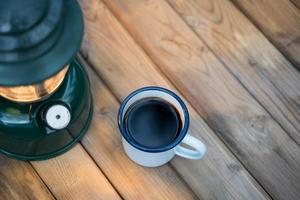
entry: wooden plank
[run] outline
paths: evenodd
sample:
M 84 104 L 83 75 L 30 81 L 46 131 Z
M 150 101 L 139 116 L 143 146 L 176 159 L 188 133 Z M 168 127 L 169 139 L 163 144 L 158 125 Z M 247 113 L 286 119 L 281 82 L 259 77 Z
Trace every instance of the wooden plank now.
M 94 101 L 95 116 L 89 133 L 82 141 L 83 145 L 92 156 L 103 171 L 120 193 L 124 199 L 149 200 L 156 199 L 168 199 L 172 200 L 181 199 L 197 199 L 193 192 L 188 187 L 182 179 L 167 165 L 157 168 L 145 168 L 137 165 L 130 160 L 126 155 L 122 147 L 121 138 L 117 125 L 117 115 L 119 107 L 119 103 L 107 88 L 91 70 L 90 72 Z
M 245 12 L 245 13 L 284 54 L 288 57 L 293 64 L 300 69 L 300 12 L 299 1 L 297 0 L 289 1 L 291 0 L 263 0 L 265 1 L 258 0 L 254 0 L 250 1 L 246 0 L 232 0 L 239 8 Z
M 197 36 L 179 17 L 166 2 L 158 0 L 149 1 L 143 0 L 132 0 L 126 3 L 119 0 L 107 0 L 106 3 L 131 34 L 160 68 L 188 99 L 220 137 L 264 187 L 275 199 L 300 199 L 300 151 L 299 147 L 273 119 L 251 96 L 208 49 Z M 134 80 L 138 76 L 132 76 Z
M 74 199 L 75 200 L 97 200 L 120 199 L 119 195 L 116 192 L 102 173 L 93 161 L 89 156 L 84 150 L 79 144 L 66 153 L 58 157 L 49 160 L 41 161 L 37 161 L 31 162 L 41 177 L 48 186 L 57 199 L 66 200 Z
M 256 28 L 245 16 L 241 14 L 231 2 L 222 0 L 204 0 L 200 1 L 190 0 L 168 0 L 172 6 L 190 26 L 196 31 L 204 43 L 210 47 L 235 76 L 255 97 L 270 113 L 296 142 L 300 145 L 300 111 L 299 107 L 300 99 L 300 74 L 264 36 Z
M 96 0 L 82 0 L 80 2 L 84 12 L 85 20 L 85 36 L 82 51 L 84 55 L 94 66 L 101 77 L 118 98 L 120 100 L 127 96 L 131 91 L 137 88 L 148 85 L 159 85 L 176 91 L 159 73 L 151 61 L 135 43 L 127 32 L 118 22 L 101 2 Z M 171 164 L 180 174 L 195 192 L 200 199 L 263 199 L 268 197 L 261 189 L 242 166 L 226 148 L 199 116 L 195 112 L 192 107 L 188 104 L 191 114 L 191 122 L 190 133 L 204 140 L 208 148 L 207 154 L 203 160 L 193 161 L 177 158 L 173 159 Z M 117 108 L 113 99 L 108 98 L 108 94 L 100 88 L 93 90 L 98 92 L 94 95 L 98 96 L 99 92 L 99 104 L 103 104 L 98 115 L 105 122 L 93 124 L 99 124 L 98 130 L 107 125 L 114 124 L 113 130 L 118 134 L 117 126 L 115 121 L 117 112 Z M 122 151 L 116 151 L 121 148 L 119 139 L 110 139 L 109 145 L 113 147 L 114 151 L 113 156 L 105 157 L 105 149 L 101 150 L 102 157 L 99 161 L 104 162 L 117 156 L 123 155 Z M 113 131 L 109 134 L 96 134 L 103 137 L 102 141 L 111 137 L 117 137 L 113 135 Z M 116 162 L 126 163 L 123 166 L 129 165 L 125 158 L 116 158 Z M 87 140 L 91 143 L 100 143 L 92 138 Z M 112 171 L 105 174 L 113 174 L 120 176 L 118 172 Z M 134 165 L 130 164 L 130 167 L 125 168 L 135 170 Z M 110 167 L 102 167 L 103 170 L 112 168 Z M 105 145 L 97 145 L 99 147 L 105 148 Z M 122 164 L 116 164 L 112 166 L 118 166 Z
M 54 199 L 53 197 L 45 185 L 41 180 L 32 167 L 29 163 L 21 161 L 17 161 L 6 157 L 0 154 L 0 200 L 38 200 L 42 199 L 45 200 L 49 200 Z
M 289 0 L 299 9 L 300 9 L 300 0 Z

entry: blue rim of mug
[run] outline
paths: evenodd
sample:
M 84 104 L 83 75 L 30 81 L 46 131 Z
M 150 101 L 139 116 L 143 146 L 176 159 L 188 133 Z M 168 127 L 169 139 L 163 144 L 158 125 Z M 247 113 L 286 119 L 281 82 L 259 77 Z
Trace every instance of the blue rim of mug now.
M 155 86 L 147 86 L 149 87 L 144 87 L 136 90 L 128 95 L 124 100 L 121 105 L 118 114 L 118 123 L 119 129 L 122 135 L 127 142 L 136 148 L 142 151 L 147 152 L 154 153 L 163 152 L 171 149 L 178 145 L 183 139 L 186 135 L 189 127 L 189 113 L 187 108 L 185 104 L 179 96 L 173 92 L 167 89 L 161 87 Z M 123 119 L 123 115 L 124 109 L 129 100 L 136 95 L 142 92 L 148 91 L 150 90 L 154 90 L 167 93 L 176 99 L 180 105 L 184 113 L 184 125 L 178 136 L 169 144 L 165 146 L 157 148 L 151 148 L 141 145 L 134 141 L 127 132 L 124 126 Z

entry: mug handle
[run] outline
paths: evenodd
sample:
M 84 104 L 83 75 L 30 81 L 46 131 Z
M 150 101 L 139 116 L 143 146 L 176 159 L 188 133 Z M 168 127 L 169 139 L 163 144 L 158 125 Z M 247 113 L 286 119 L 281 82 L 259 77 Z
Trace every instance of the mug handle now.
M 174 149 L 176 155 L 189 159 L 201 159 L 204 155 L 206 151 L 206 146 L 199 140 L 193 136 L 189 135 L 186 135 L 182 142 L 183 143 L 195 149 L 195 150 L 188 149 L 179 145 Z

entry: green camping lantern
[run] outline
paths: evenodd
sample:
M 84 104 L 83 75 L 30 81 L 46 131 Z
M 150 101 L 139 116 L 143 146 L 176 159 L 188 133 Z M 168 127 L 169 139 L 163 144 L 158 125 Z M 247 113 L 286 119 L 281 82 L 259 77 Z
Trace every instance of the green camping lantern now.
M 83 17 L 79 6 L 76 0 L 12 0 L 0 2 L 0 152 L 14 158 L 26 160 L 37 160 L 50 158 L 65 152 L 80 140 L 87 130 L 92 116 L 92 99 L 88 77 L 84 68 L 76 58 L 76 54 L 79 49 L 83 35 Z

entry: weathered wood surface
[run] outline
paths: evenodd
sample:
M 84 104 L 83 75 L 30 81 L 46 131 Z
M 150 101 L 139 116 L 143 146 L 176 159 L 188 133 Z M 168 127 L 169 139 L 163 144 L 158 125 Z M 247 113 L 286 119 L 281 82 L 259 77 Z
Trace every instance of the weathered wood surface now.
M 137 88 L 148 85 L 158 85 L 166 87 L 176 91 L 159 73 L 149 58 L 144 53 L 106 7 L 100 1 L 94 0 L 84 1 L 81 4 L 84 11 L 86 32 L 82 52 L 84 56 L 95 68 L 99 75 L 120 100 L 124 98 L 132 91 Z M 197 161 L 190 161 L 180 158 L 176 158 L 172 161 L 172 165 L 200 198 L 209 199 L 223 198 L 232 199 L 260 199 L 267 198 L 267 196 L 232 155 L 210 129 L 189 105 L 191 113 L 191 129 L 190 133 L 203 139 L 208 147 L 207 155 L 203 160 Z M 113 109 L 104 109 L 103 114 L 110 116 L 111 120 L 116 120 L 117 106 Z M 112 106 L 112 100 L 108 100 L 107 106 Z M 102 98 L 106 99 L 107 94 L 103 92 Z M 97 89 L 96 91 L 103 90 Z
M 92 87 L 94 99 L 94 114 L 93 121 L 88 134 L 84 138 L 82 142 L 86 149 L 90 154 L 104 173 L 124 199 L 134 199 L 138 200 L 143 199 L 164 199 L 177 200 L 184 199 L 188 200 L 192 199 L 196 199 L 194 193 L 176 173 L 167 165 L 157 168 L 144 168 L 133 163 L 126 155 L 123 149 L 120 135 L 117 124 L 117 115 L 119 107 L 119 103 L 108 89 L 99 79 L 94 72 L 89 70 L 90 78 L 92 83 Z M 85 62 L 81 59 L 84 64 Z
M 235 76 L 247 89 L 270 113 L 296 142 L 300 144 L 300 74 L 282 55 L 243 14 L 239 12 L 231 2 L 222 0 L 204 0 L 200 1 L 190 0 L 168 0 L 172 6 L 198 35 L 201 39 L 218 57 Z
M 85 199 L 173 199 L 300 199 L 300 155 L 299 138 L 300 122 L 299 73 L 293 65 L 299 66 L 299 19 L 300 7 L 299 0 L 262 1 L 231 0 L 146 0 L 79 0 L 85 16 L 85 35 L 81 52 L 88 63 L 80 57 L 90 76 L 94 98 L 95 112 L 91 127 L 81 143 L 65 154 L 49 160 L 27 163 L 0 156 L 0 200 L 47 199 Z M 189 133 L 204 141 L 208 149 L 206 156 L 201 160 L 194 161 L 176 157 L 168 164 L 158 168 L 144 168 L 133 163 L 124 153 L 116 120 L 120 102 L 132 91 L 140 87 L 158 85 L 171 89 L 181 96 L 190 110 L 191 122 Z
M 78 144 L 72 149 L 66 153 L 62 155 L 52 159 L 44 161 L 37 161 L 31 162 L 40 176 L 47 185 L 52 192 L 56 199 L 63 200 L 68 200 L 72 199 L 81 200 L 102 200 L 121 199 L 110 183 L 102 173 L 94 162 L 80 144 Z
M 0 200 L 41 200 L 39 199 L 48 200 L 53 200 L 54 198 L 50 192 L 29 163 L 21 161 L 17 161 L 6 157 L 0 154 Z
M 300 148 L 256 100 L 250 95 L 187 25 L 179 17 L 166 2 L 158 0 L 149 1 L 143 0 L 133 0 L 129 2 L 118 0 L 105 0 L 106 3 L 135 39 L 164 73 L 179 89 L 205 119 L 210 126 L 234 153 L 252 174 L 275 199 L 300 199 L 300 183 Z
M 289 0 L 299 9 L 300 9 L 300 0 Z
M 300 71 L 300 13 L 299 0 L 250 0 L 231 0 L 262 30 L 262 31 L 290 60 Z

